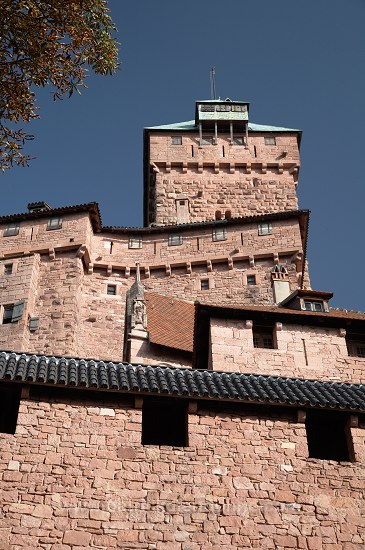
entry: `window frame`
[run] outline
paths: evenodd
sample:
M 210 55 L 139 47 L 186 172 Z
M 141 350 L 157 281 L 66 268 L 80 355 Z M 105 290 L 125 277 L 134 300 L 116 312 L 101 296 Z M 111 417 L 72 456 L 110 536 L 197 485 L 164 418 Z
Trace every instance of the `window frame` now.
M 272 235 L 272 222 L 268 221 L 270 222 L 260 222 L 257 224 L 258 230 L 258 234 L 259 236 L 263 236 Z
M 265 325 L 253 324 L 252 331 L 253 343 L 254 349 L 268 349 L 270 350 L 277 349 L 277 343 L 276 338 L 275 327 L 270 325 Z
M 108 296 L 116 296 L 117 294 L 117 285 L 112 283 L 108 283 L 106 292 Z M 109 291 L 114 290 L 111 292 Z
M 9 276 L 13 274 L 14 270 L 14 264 L 12 263 L 8 263 L 4 264 L 4 269 L 3 273 L 5 276 Z
M 303 302 L 303 307 L 304 311 L 321 312 L 325 312 L 325 309 L 323 301 L 317 300 L 308 300 L 304 299 Z M 316 308 L 316 306 L 320 306 L 320 309 Z M 309 305 L 309 307 L 306 306 Z
M 3 236 L 6 237 L 16 236 L 19 235 L 20 228 L 20 224 L 19 222 L 15 222 L 7 225 L 8 226 L 4 229 Z
M 220 227 L 214 227 L 212 231 L 212 241 L 215 242 L 226 241 L 227 239 L 227 228 L 224 226 Z M 221 231 L 222 236 L 220 238 L 219 234 Z
M 183 243 L 183 238 L 182 234 L 171 234 L 169 235 L 168 236 L 168 246 L 181 246 Z M 177 242 L 174 242 L 175 241 Z
M 246 275 L 246 282 L 247 286 L 256 286 L 257 284 L 257 278 L 256 274 L 250 274 Z
M 209 278 L 203 278 L 205 279 L 200 279 L 200 289 L 201 291 L 205 291 L 210 290 L 210 282 Z M 204 287 L 206 288 L 203 288 Z
M 62 229 L 62 225 L 63 221 L 62 216 L 53 216 L 48 219 L 46 231 L 50 231 Z
M 214 145 L 214 136 L 212 135 L 202 135 L 201 141 L 201 145 L 204 146 L 209 146 Z
M 176 146 L 182 145 L 182 136 L 171 136 L 171 145 Z
M 128 249 L 142 249 L 143 245 L 142 237 L 136 236 L 130 236 L 128 240 Z
M 264 142 L 265 146 L 275 146 L 277 145 L 276 140 L 276 136 L 264 136 Z
M 242 136 L 235 136 L 237 137 L 233 137 L 232 141 L 232 145 L 235 146 L 245 146 L 245 138 Z

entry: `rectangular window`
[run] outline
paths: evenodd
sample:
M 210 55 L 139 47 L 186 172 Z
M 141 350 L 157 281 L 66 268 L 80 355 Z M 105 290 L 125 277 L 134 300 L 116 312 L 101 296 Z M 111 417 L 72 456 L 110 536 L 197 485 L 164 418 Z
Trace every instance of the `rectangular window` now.
M 142 247 L 142 238 L 137 236 L 134 236 L 129 238 L 128 247 L 130 249 L 141 249 Z
M 217 241 L 222 241 L 227 240 L 227 235 L 226 228 L 224 227 L 217 227 L 213 229 L 212 235 L 212 239 L 214 242 Z
M 12 320 L 14 305 L 12 304 L 8 305 L 5 305 L 3 308 L 3 319 L 2 324 L 7 324 L 12 322 Z
M 253 332 L 253 339 L 254 347 L 257 348 L 273 349 L 277 346 L 274 345 L 274 334 L 273 327 L 269 326 L 264 326 L 254 325 L 252 330 Z
M 244 138 L 242 137 L 234 137 L 233 140 L 233 145 L 237 145 L 242 146 L 244 145 Z
M 271 146 L 275 146 L 276 144 L 276 138 L 273 136 L 268 136 L 264 138 L 265 145 Z
M 174 145 L 182 145 L 182 137 L 180 136 L 171 136 L 171 144 Z
M 2 324 L 14 323 L 22 319 L 25 303 L 24 301 L 19 301 L 13 304 L 8 304 L 3 306 L 3 313 Z
M 308 410 L 306 414 L 306 429 L 309 457 L 319 459 L 339 461 L 348 461 L 352 460 L 353 454 L 353 448 L 347 423 L 348 418 L 346 414 L 338 412 Z
M 213 145 L 214 141 L 214 140 L 213 136 L 202 136 L 201 144 L 204 145 Z
M 4 231 L 3 236 L 7 237 L 8 236 L 15 236 L 19 234 L 19 230 L 20 226 L 19 223 L 11 223 L 6 227 Z
M 112 284 L 108 284 L 107 287 L 107 295 L 114 296 L 116 295 L 116 285 Z
M 258 224 L 258 235 L 260 236 L 267 235 L 271 235 L 272 233 L 272 226 L 271 222 L 263 222 Z
M 359 334 L 355 334 L 357 333 L 352 334 L 347 331 L 346 336 L 346 346 L 347 344 L 348 355 L 352 357 L 356 357 L 365 358 L 365 335 Z
M 61 229 L 62 227 L 62 217 L 53 217 L 49 219 L 47 225 L 47 230 L 54 230 Z
M 20 405 L 21 387 L 18 385 L 8 384 L 0 385 L 0 433 L 15 434 L 17 422 L 19 406 Z
M 182 245 L 183 241 L 183 239 L 182 235 L 178 234 L 172 234 L 168 236 L 168 246 L 177 246 Z
M 256 285 L 256 275 L 247 275 L 247 285 Z
M 4 275 L 11 275 L 13 271 L 13 264 L 11 263 L 9 264 L 5 264 L 4 267 Z
M 202 279 L 201 282 L 201 290 L 209 290 L 209 279 Z
M 142 409 L 142 445 L 159 445 L 178 446 L 183 447 L 188 445 L 188 423 L 187 406 L 185 400 L 166 398 L 152 398 L 144 397 Z

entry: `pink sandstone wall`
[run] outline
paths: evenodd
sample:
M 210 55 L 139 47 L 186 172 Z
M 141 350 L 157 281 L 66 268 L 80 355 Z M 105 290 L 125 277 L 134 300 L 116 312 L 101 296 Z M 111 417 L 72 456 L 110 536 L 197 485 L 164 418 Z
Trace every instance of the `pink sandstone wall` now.
M 149 223 L 154 222 L 162 225 L 178 223 L 176 208 L 176 201 L 184 197 L 189 200 L 189 219 L 183 221 L 201 221 L 215 218 L 215 210 L 225 211 L 230 210 L 233 217 L 298 209 L 296 191 L 299 163 L 299 155 L 297 137 L 293 134 L 277 135 L 277 146 L 264 146 L 264 135 L 249 136 L 249 147 L 229 145 L 229 135 L 218 136 L 217 144 L 198 147 L 198 134 L 186 134 L 182 136 L 183 146 L 171 145 L 171 136 L 164 133 L 159 134 L 154 132 L 150 138 L 150 161 L 152 165 L 149 200 L 151 212 Z
M 339 329 L 327 329 L 323 328 L 288 324 L 282 324 L 282 330 L 276 330 L 277 349 L 254 348 L 251 328 L 246 328 L 246 321 L 211 319 L 210 339 L 211 343 L 211 352 L 210 365 L 214 370 L 231 372 L 236 371 L 241 372 L 305 378 L 311 379 L 365 383 L 365 358 L 348 356 L 345 337 L 339 335 Z
M 365 546 L 364 522 L 365 512 L 363 494 L 365 483 L 364 429 L 351 428 L 357 463 L 308 459 L 304 424 L 295 423 L 285 416 L 265 417 L 254 414 L 200 411 L 189 415 L 189 447 L 141 446 L 141 411 L 113 402 L 54 400 L 47 402 L 39 398 L 22 401 L 15 435 L 2 434 L 0 442 L 0 487 L 2 507 L 0 546 L 1 550 L 20 550 L 34 548 L 49 550 L 111 549 L 116 548 L 154 550 L 226 550 L 254 548 L 276 550 L 300 549 L 307 550 L 359 550 Z

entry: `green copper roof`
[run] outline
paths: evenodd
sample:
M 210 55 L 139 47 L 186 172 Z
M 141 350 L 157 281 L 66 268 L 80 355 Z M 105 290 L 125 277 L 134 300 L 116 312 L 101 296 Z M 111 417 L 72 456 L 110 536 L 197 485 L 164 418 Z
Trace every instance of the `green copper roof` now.
M 168 130 L 189 131 L 193 131 L 198 130 L 194 120 L 189 120 L 191 121 L 186 121 L 172 124 L 149 127 L 145 128 L 148 130 Z M 250 122 L 248 126 L 249 131 L 258 132 L 300 132 L 301 130 L 297 129 L 281 127 L 265 125 L 257 124 Z

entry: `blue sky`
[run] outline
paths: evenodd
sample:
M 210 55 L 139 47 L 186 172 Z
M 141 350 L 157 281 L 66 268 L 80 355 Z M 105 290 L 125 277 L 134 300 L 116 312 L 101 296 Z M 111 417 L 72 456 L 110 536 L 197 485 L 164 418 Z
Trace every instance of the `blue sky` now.
M 311 208 L 309 257 L 312 288 L 334 291 L 333 306 L 365 310 L 365 296 L 362 290 L 365 268 L 363 237 L 365 191 L 362 161 L 365 149 L 365 34 L 363 28 L 365 17 L 365 0 L 227 0 L 223 3 L 215 0 L 187 0 L 183 2 L 138 0 L 131 2 L 112 0 L 108 2 L 119 31 L 121 70 L 113 77 L 89 77 L 87 90 L 80 96 L 53 103 L 49 89 L 40 91 L 38 103 L 41 119 L 27 128 L 37 136 L 27 149 L 36 158 L 28 168 L 16 168 L 0 176 L 4 189 L 1 206 L 1 215 L 26 211 L 27 202 L 45 200 L 54 207 L 93 201 L 99 202 L 104 225 L 138 226 L 142 224 L 142 127 L 193 119 L 195 99 L 210 98 L 209 68 L 215 65 L 218 96 L 251 101 L 250 120 L 257 123 L 299 128 L 303 130 L 301 154 L 302 162 L 298 190 L 301 208 Z

